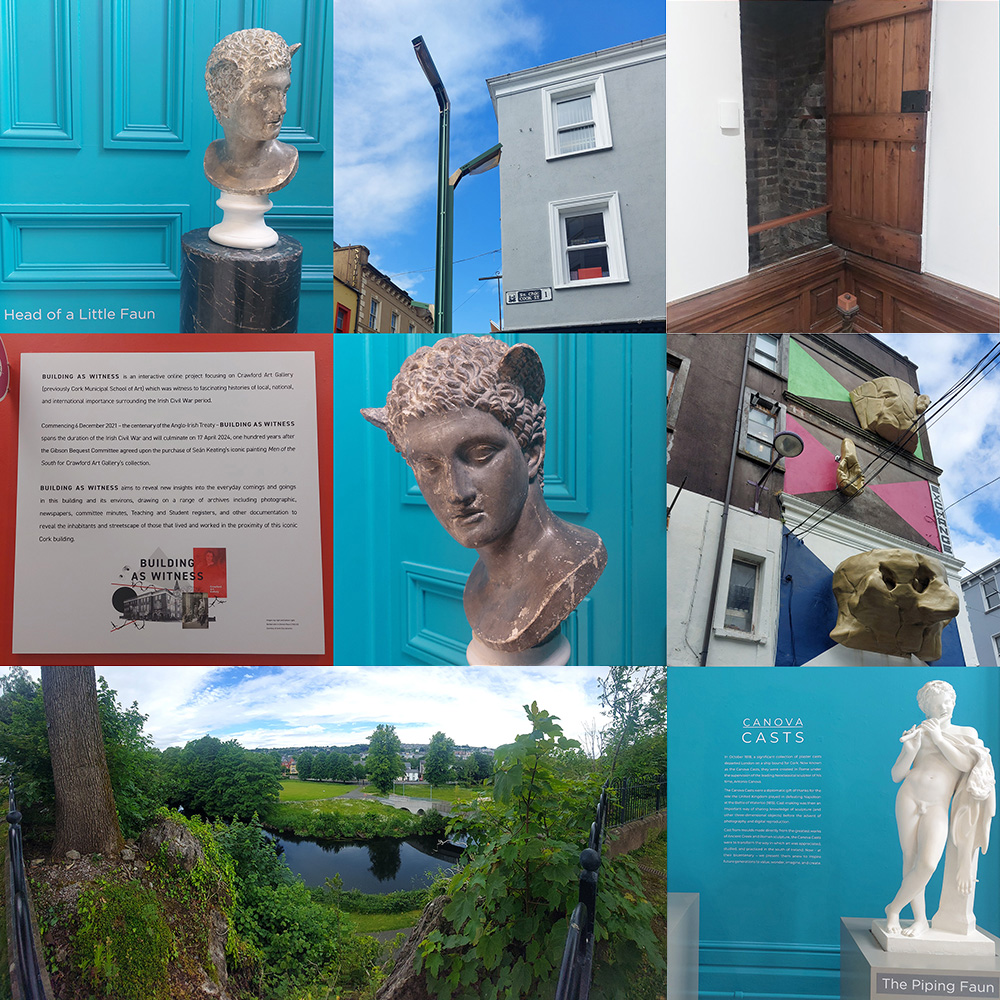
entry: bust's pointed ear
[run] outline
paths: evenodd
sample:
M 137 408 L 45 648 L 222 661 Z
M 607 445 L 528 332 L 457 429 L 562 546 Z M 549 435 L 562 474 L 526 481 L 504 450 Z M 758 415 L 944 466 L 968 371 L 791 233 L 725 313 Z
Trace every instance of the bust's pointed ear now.
M 362 416 L 369 422 L 388 433 L 388 422 L 385 407 L 379 408 L 365 408 L 360 410 Z
M 541 361 L 536 351 L 530 345 L 521 343 L 511 347 L 501 360 L 498 370 L 498 380 L 520 385 L 525 395 L 536 403 L 541 401 L 545 386 L 545 377 Z
M 289 46 L 289 56 L 290 60 L 295 53 L 302 45 L 302 42 Z

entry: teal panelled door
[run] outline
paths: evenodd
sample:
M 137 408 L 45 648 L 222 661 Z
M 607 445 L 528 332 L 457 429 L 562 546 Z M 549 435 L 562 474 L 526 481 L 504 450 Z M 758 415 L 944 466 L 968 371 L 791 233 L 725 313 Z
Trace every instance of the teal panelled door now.
M 547 439 L 544 496 L 558 516 L 599 532 L 608 550 L 607 570 L 562 628 L 572 643 L 572 665 L 665 664 L 665 338 L 662 334 L 498 334 L 506 343 L 527 342 L 539 351 L 546 373 Z M 464 664 L 469 632 L 462 605 L 463 586 L 477 555 L 459 545 L 441 527 L 420 494 L 410 470 L 381 431 L 364 421 L 358 411 L 363 406 L 380 406 L 403 360 L 421 345 L 435 342 L 434 335 L 338 334 L 334 343 L 334 527 L 334 661 L 341 665 Z
M 304 46 L 294 55 L 287 113 L 279 138 L 299 149 L 299 172 L 288 187 L 273 193 L 269 224 L 301 241 L 304 247 L 299 332 L 327 332 L 332 323 L 332 0 L 0 0 L 0 332 L 176 332 L 178 328 L 182 233 L 217 222 L 222 215 L 214 203 L 219 194 L 202 174 L 205 147 L 221 134 L 204 90 L 204 65 L 218 39 L 241 28 L 264 27 Z

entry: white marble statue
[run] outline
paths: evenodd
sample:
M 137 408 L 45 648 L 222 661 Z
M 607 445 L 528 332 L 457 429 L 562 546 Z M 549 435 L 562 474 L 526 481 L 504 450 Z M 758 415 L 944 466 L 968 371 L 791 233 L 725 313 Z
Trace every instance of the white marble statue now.
M 902 783 L 896 798 L 895 812 L 903 855 L 903 877 L 899 890 L 886 908 L 886 921 L 873 924 L 873 932 L 887 950 L 924 951 L 928 953 L 960 953 L 961 938 L 984 937 L 977 932 L 973 908 L 979 852 L 986 852 L 995 806 L 995 778 L 990 753 L 974 729 L 951 723 L 956 701 L 955 689 L 945 681 L 933 680 L 922 686 L 916 698 L 927 719 L 905 731 L 899 740 L 903 745 L 891 772 L 893 782 Z M 931 922 L 927 918 L 925 888 L 945 853 L 945 870 L 939 909 Z M 893 942 L 919 938 L 927 941 L 926 947 L 893 946 Z M 904 927 L 899 916 L 907 904 L 912 908 L 913 922 Z

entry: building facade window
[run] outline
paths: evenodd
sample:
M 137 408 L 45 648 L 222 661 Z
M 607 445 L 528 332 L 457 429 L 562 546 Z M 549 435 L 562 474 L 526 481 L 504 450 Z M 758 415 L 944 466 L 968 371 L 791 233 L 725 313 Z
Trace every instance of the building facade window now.
M 397 313 L 393 312 L 392 311 L 390 319 L 390 332 L 394 333 L 397 332 L 399 318 Z
M 685 387 L 690 367 L 690 360 L 679 355 L 668 353 L 667 357 L 668 379 L 667 420 L 668 431 L 673 432 L 677 423 L 682 397 Z
M 731 568 L 724 621 L 724 627 L 748 633 L 753 631 L 754 608 L 757 588 L 758 565 L 734 558 Z
M 335 332 L 350 332 L 351 310 L 342 305 L 338 304 L 336 313 L 335 326 Z
M 413 333 L 415 332 L 415 328 L 414 324 L 410 323 L 408 327 L 408 331 L 409 333 Z
M 777 402 L 766 398 L 748 389 L 748 397 L 744 406 L 743 440 L 742 451 L 767 463 L 771 462 L 773 441 L 778 428 L 779 407 Z
M 998 665 L 1000 665 L 1000 634 L 996 634 L 998 635 L 993 636 L 994 650 L 996 660 Z
M 779 371 L 780 344 L 779 336 L 764 334 L 756 334 L 755 337 L 753 358 L 754 362 L 776 373 Z
M 985 604 L 988 611 L 1000 607 L 1000 595 L 998 592 L 997 577 L 990 577 L 983 579 L 982 584 Z
M 543 115 L 547 160 L 612 147 L 612 141 L 605 86 L 603 75 L 598 75 L 542 89 Z
M 618 193 L 612 192 L 593 196 L 585 199 L 566 199 L 549 203 L 551 249 L 554 287 L 565 288 L 590 284 L 628 281 L 628 275 Z
M 378 309 L 379 302 L 372 296 L 370 303 L 370 312 L 368 326 L 371 331 L 377 331 Z

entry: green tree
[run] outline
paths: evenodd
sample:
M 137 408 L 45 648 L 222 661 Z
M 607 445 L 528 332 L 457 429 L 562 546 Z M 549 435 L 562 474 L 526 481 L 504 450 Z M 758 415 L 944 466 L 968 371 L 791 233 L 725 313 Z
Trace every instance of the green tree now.
M 455 764 L 454 750 L 455 742 L 441 731 L 437 731 L 431 738 L 426 758 L 424 772 L 426 780 L 434 787 L 445 784 L 450 778 Z
M 315 758 L 315 754 L 310 751 L 303 751 L 296 760 L 296 765 L 299 778 L 303 780 L 309 780 L 312 776 L 312 771 Z
M 666 669 L 662 667 L 611 667 L 608 676 L 600 681 L 602 690 L 601 703 L 609 720 L 602 732 L 604 758 L 612 777 L 638 777 L 665 772 L 667 715 L 666 688 Z
M 280 763 L 270 753 L 244 749 L 235 739 L 225 742 L 208 735 L 185 745 L 173 766 L 170 799 L 171 804 L 184 806 L 186 811 L 210 817 L 231 818 L 235 816 L 250 818 L 255 813 L 265 814 L 271 805 L 277 803 L 280 790 Z
M 137 836 L 163 801 L 164 775 L 169 768 L 170 758 L 158 753 L 143 730 L 147 718 L 134 702 L 128 710 L 122 708 L 113 689 L 100 677 L 97 682 L 98 709 L 107 764 L 123 834 L 127 837 Z M 53 822 L 54 785 L 41 686 L 30 677 L 23 667 L 14 667 L 0 682 L 0 755 L 14 769 L 19 808 L 31 824 Z
M 365 764 L 366 772 L 374 786 L 385 795 L 392 790 L 394 780 L 403 774 L 404 767 L 401 755 L 401 742 L 395 731 L 395 726 L 379 724 L 376 729 L 369 737 L 369 749 Z
M 462 770 L 462 777 L 465 782 L 472 784 L 490 780 L 493 774 L 493 758 L 481 751 L 477 750 L 465 761 Z
M 586 842 L 601 784 L 597 775 L 573 781 L 561 778 L 552 764 L 553 754 L 574 749 L 580 744 L 565 737 L 556 719 L 534 704 L 525 707 L 532 730 L 497 750 L 493 799 L 459 816 L 450 825 L 448 834 L 469 833 L 472 842 L 465 867 L 451 878 L 444 916 L 452 925 L 453 934 L 434 929 L 420 945 L 419 961 L 427 972 L 427 986 L 435 996 L 459 1000 L 546 1000 L 553 996 L 567 933 L 567 919 L 577 902 L 580 851 Z M 651 927 L 654 909 L 643 897 L 637 868 L 626 856 L 602 860 L 594 934 L 602 949 L 603 969 L 592 997 L 624 998 L 630 977 L 645 957 L 658 969 L 663 966 Z
M 106 756 L 98 703 L 94 666 L 41 666 L 43 697 L 55 792 L 56 835 L 53 850 L 54 857 L 60 858 L 69 850 L 113 856 L 123 847 L 123 841 Z

